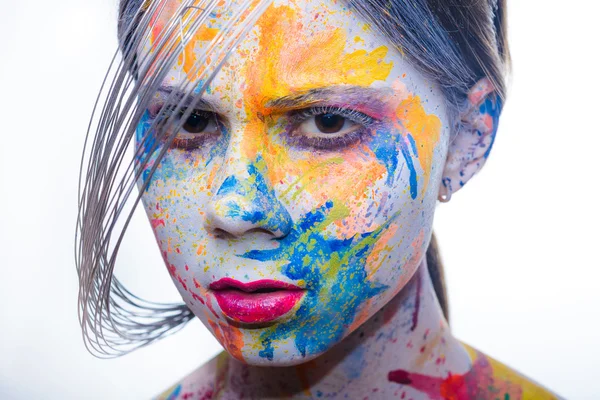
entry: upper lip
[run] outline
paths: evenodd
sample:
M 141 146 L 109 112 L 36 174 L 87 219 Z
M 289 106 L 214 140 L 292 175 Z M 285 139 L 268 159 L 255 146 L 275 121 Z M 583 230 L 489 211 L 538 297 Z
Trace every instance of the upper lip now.
M 231 278 L 222 278 L 217 281 L 211 283 L 209 287 L 212 290 L 218 290 L 237 289 L 249 293 L 267 290 L 302 290 L 302 288 L 292 284 L 280 281 L 266 279 L 249 282 L 247 283 L 241 282 Z

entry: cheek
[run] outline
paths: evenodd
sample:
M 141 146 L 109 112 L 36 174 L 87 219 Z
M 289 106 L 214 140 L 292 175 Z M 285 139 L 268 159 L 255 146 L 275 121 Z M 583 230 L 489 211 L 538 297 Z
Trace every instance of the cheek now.
M 163 257 L 167 266 L 176 265 L 178 269 L 184 269 L 186 265 L 197 265 L 196 259 L 206 255 L 204 249 L 204 216 L 203 205 L 207 203 L 212 192 L 210 181 L 214 173 L 213 168 L 204 169 L 205 157 L 192 157 L 187 153 L 179 151 L 169 151 L 162 160 L 151 179 L 150 184 L 142 196 L 142 200 Z

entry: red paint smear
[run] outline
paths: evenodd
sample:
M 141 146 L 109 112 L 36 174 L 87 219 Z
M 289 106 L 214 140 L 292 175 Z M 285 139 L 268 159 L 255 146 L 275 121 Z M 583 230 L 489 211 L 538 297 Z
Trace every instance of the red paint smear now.
M 203 393 L 202 392 L 198 392 L 198 396 L 199 394 L 198 400 L 212 400 L 213 398 L 213 390 L 211 389 L 209 389 Z
M 202 303 L 203 304 L 205 304 L 205 301 L 199 296 L 195 293 L 192 292 L 192 295 L 194 299 Z
M 389 381 L 401 384 L 411 384 L 412 382 L 408 375 L 410 375 L 407 371 L 403 370 L 395 370 L 397 371 L 393 371 L 389 372 L 388 377 Z
M 183 286 L 184 290 L 188 291 L 187 290 L 187 286 L 186 284 L 180 275 L 178 275 L 177 278 L 181 285 Z
M 210 310 L 214 315 L 217 319 L 220 319 L 219 315 L 216 313 L 212 305 L 212 301 L 209 295 L 207 298 L 206 296 L 206 304 Z
M 201 288 L 201 286 L 199 282 L 194 278 L 193 277 L 193 282 L 196 288 Z
M 416 329 L 418 322 L 418 317 L 420 305 L 421 289 L 421 277 L 420 275 L 417 277 L 416 288 L 415 309 L 414 309 L 412 317 L 412 325 L 410 330 L 413 331 Z
M 504 398 L 506 394 L 511 398 L 520 398 L 522 391 L 520 387 L 505 380 L 496 379 L 493 374 L 493 369 L 487 358 L 482 354 L 477 351 L 477 357 L 471 369 L 466 374 L 449 374 L 447 378 L 434 377 L 415 373 L 411 373 L 405 370 L 397 370 L 389 372 L 388 377 L 388 381 L 410 386 L 426 394 L 433 400 L 469 400 L 477 398 Z
M 165 223 L 164 219 L 151 219 L 151 225 L 153 229 L 154 229 L 161 225 L 164 227 L 165 227 Z

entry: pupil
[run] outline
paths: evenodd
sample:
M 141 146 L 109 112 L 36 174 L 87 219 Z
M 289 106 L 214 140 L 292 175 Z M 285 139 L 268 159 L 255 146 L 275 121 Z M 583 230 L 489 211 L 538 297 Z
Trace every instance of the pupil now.
M 183 127 L 187 132 L 192 133 L 199 133 L 203 131 L 207 126 L 209 122 L 208 118 L 202 115 L 198 114 L 194 112 L 188 118 L 184 124 Z
M 344 125 L 345 118 L 339 115 L 330 113 L 320 114 L 315 117 L 315 122 L 319 130 L 324 133 L 336 133 L 340 131 Z

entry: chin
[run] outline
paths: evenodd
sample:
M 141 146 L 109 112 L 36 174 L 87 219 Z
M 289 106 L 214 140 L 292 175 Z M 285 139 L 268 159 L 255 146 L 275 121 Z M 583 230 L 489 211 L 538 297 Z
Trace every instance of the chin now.
M 303 356 L 299 353 L 297 349 L 293 349 L 286 353 L 286 349 L 278 354 L 274 355 L 272 359 L 270 360 L 260 356 L 254 352 L 251 354 L 244 353 L 241 360 L 225 349 L 231 356 L 248 365 L 263 367 L 291 367 L 303 364 L 319 357 L 327 351 L 311 354 L 307 354 Z

